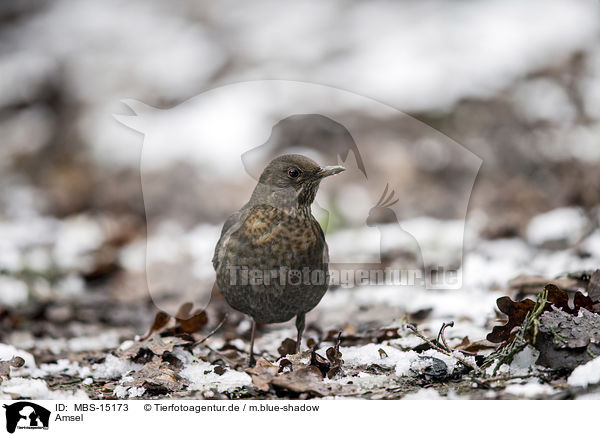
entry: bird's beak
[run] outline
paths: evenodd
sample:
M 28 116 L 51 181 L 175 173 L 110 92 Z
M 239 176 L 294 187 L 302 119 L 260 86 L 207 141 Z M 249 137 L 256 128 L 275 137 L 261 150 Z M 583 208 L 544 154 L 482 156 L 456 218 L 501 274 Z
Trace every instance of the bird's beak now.
M 318 178 L 322 178 L 337 174 L 345 170 L 345 168 L 341 166 L 323 166 L 325 167 L 321 167 L 319 171 L 317 173 Z

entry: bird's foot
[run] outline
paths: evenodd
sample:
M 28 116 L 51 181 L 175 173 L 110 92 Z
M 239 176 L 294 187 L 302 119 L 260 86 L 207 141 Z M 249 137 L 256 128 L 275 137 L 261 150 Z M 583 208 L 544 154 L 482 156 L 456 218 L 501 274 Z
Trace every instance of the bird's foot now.
M 250 355 L 248 359 L 248 367 L 250 368 L 255 366 L 256 364 L 256 358 L 255 360 L 254 355 Z

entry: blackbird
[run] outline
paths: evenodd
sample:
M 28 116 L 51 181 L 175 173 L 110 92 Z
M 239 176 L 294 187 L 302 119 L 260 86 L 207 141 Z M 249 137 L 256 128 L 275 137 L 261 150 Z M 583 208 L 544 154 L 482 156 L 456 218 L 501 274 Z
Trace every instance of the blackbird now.
M 322 228 L 312 215 L 311 208 L 321 180 L 325 177 L 339 173 L 345 169 L 340 166 L 321 166 L 305 156 L 291 154 L 278 157 L 271 161 L 263 171 L 248 203 L 226 220 L 212 260 L 217 279 L 217 284 L 225 299 L 231 307 L 250 316 L 252 323 L 249 364 L 255 364 L 253 351 L 256 323 L 281 323 L 296 317 L 297 337 L 296 352 L 300 352 L 300 346 L 305 323 L 305 314 L 317 305 L 327 290 L 329 278 L 328 265 L 328 249 Z

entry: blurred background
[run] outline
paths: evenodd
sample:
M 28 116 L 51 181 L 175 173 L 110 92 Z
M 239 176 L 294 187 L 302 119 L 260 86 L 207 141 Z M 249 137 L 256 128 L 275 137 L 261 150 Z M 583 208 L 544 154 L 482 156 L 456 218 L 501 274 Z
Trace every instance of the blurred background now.
M 406 113 L 425 124 L 348 109 L 354 129 L 363 129 L 371 148 L 384 151 L 369 162 L 375 172 L 387 170 L 401 200 L 395 211 L 400 222 L 412 222 L 430 245 L 420 249 L 448 255 L 465 273 L 464 294 L 418 294 L 392 289 L 364 292 L 333 289 L 310 320 L 322 329 L 343 326 L 351 312 L 359 326 L 382 325 L 414 313 L 470 321 L 462 329 L 482 338 L 494 316 L 494 300 L 510 279 L 522 273 L 554 276 L 571 271 L 600 265 L 600 5 L 594 0 L 367 1 L 219 2 L 172 0 L 38 1 L 0 2 L 0 340 L 28 349 L 55 350 L 55 355 L 115 347 L 124 338 L 145 332 L 159 304 L 178 305 L 193 298 L 193 291 L 182 296 L 176 285 L 150 297 L 145 276 L 146 236 L 163 256 L 153 260 L 189 259 L 203 289 L 211 289 L 214 277 L 210 260 L 223 220 L 246 201 L 254 183 L 241 165 L 240 154 L 252 147 L 229 151 L 213 148 L 210 162 L 166 152 L 156 158 L 143 178 L 156 194 L 152 214 L 186 216 L 185 224 L 147 226 L 140 171 L 143 135 L 115 121 L 114 114 L 131 115 L 133 107 L 120 102 L 129 98 L 166 111 L 210 89 L 246 80 L 281 79 L 318 83 L 368 97 Z M 443 134 L 482 159 L 469 204 L 466 257 L 444 241 L 462 228 L 466 204 L 457 202 L 457 194 L 473 183 L 473 167 L 443 147 Z M 328 143 L 338 130 L 332 123 L 316 130 L 315 119 L 282 125 L 277 137 Z M 342 250 L 353 240 L 360 251 L 362 239 L 353 235 L 353 216 L 340 213 L 329 229 L 330 245 Z M 336 181 L 324 201 L 334 208 L 336 199 L 365 198 L 374 205 L 384 188 L 381 184 L 365 192 L 352 191 L 352 180 Z M 394 147 L 389 137 L 402 138 L 404 148 Z M 182 137 L 166 143 L 176 149 Z M 235 327 L 246 335 L 249 323 Z

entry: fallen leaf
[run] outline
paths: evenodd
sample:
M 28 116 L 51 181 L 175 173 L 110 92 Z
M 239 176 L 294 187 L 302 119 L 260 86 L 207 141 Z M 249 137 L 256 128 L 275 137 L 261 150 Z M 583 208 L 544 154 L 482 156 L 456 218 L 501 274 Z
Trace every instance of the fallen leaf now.
M 154 356 L 161 356 L 165 353 L 173 351 L 176 346 L 189 346 L 191 342 L 189 342 L 177 337 L 162 337 L 157 333 L 153 333 L 150 337 L 142 341 L 135 342 L 135 343 L 125 350 L 118 351 L 118 355 L 123 358 L 127 358 L 137 363 L 146 363 L 152 360 Z
M 535 302 L 530 299 L 526 299 L 518 302 L 514 301 L 509 297 L 504 297 L 497 299 L 497 305 L 500 311 L 509 317 L 504 325 L 494 326 L 491 333 L 487 334 L 487 340 L 494 343 L 508 342 L 512 338 L 511 334 L 514 328 L 521 325 L 529 313 L 535 306 Z M 577 314 L 583 308 L 590 310 L 594 309 L 593 301 L 589 297 L 585 296 L 580 292 L 575 293 L 573 299 L 573 308 L 569 304 L 569 294 L 552 284 L 547 284 L 544 289 L 547 293 L 547 302 L 543 311 L 552 311 L 554 306 L 568 314 Z
M 341 340 L 342 331 L 340 332 L 337 339 L 334 347 L 331 347 L 326 350 L 326 354 L 327 358 L 331 364 L 329 369 L 325 375 L 330 379 L 341 372 L 343 361 L 341 352 L 339 351 Z
M 274 365 L 267 360 L 261 357 L 257 361 L 254 367 L 246 370 L 246 372 L 251 376 L 253 384 L 261 391 L 269 391 L 271 382 L 278 372 L 278 367 Z
M 288 338 L 286 338 L 278 348 L 278 351 L 281 357 L 288 355 L 295 354 L 296 352 L 296 341 L 292 339 Z
M 18 368 L 22 367 L 25 363 L 24 359 L 18 356 L 14 356 L 11 360 L 7 361 L 0 361 L 0 383 L 2 383 L 3 378 L 10 379 L 10 372 L 11 368 Z
M 194 333 L 200 331 L 207 324 L 208 320 L 207 313 L 203 310 L 198 310 L 190 317 L 186 319 L 182 319 L 178 318 L 177 322 L 181 329 L 185 333 Z
M 496 349 L 497 345 L 487 340 L 483 340 L 474 342 L 471 342 L 468 337 L 464 337 L 460 344 L 454 348 L 463 352 L 467 354 L 475 354 L 480 351 L 487 350 Z
M 331 368 L 331 364 L 328 360 L 317 353 L 316 349 L 312 349 L 311 352 L 310 364 L 309 365 L 319 370 L 322 377 L 325 377 L 327 373 Z
M 185 303 L 184 303 L 180 306 L 176 315 L 176 319 L 187 319 L 191 317 L 190 312 L 191 314 L 191 310 L 193 307 L 193 303 L 191 302 L 187 302 Z
M 147 339 L 152 333 L 160 330 L 165 327 L 171 318 L 168 314 L 160 310 L 156 315 L 153 323 L 149 331 L 141 340 Z
M 133 380 L 123 384 L 127 386 L 143 387 L 150 395 L 164 395 L 170 392 L 179 391 L 184 388 L 184 380 L 177 372 L 170 368 L 168 364 L 164 362 L 156 356 L 153 360 L 145 365 L 139 370 L 133 374 Z
M 276 376 L 271 380 L 271 384 L 275 387 L 297 393 L 309 393 L 318 396 L 323 396 L 328 394 L 329 392 L 328 386 L 322 383 L 323 377 L 321 371 L 314 366 L 310 365 L 310 366 Z

